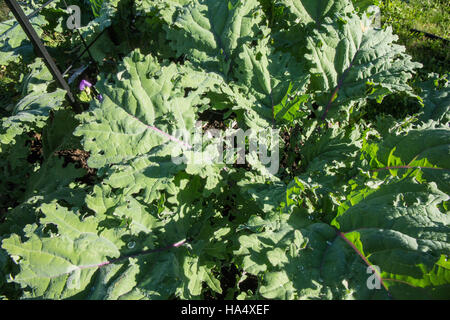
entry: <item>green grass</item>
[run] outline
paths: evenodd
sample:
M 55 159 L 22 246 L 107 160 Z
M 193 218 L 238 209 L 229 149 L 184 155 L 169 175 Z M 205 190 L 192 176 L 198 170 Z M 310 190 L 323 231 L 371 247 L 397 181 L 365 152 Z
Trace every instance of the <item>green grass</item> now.
M 448 39 L 450 35 L 449 25 L 450 21 L 450 2 L 442 0 L 391 0 L 389 1 L 384 1 L 385 18 L 391 19 L 395 22 L 399 22 L 404 27 L 410 27 L 420 29 L 440 36 Z
M 391 25 L 394 31 L 399 37 L 399 43 L 405 45 L 408 53 L 412 56 L 414 60 L 422 63 L 424 66 L 420 73 L 421 77 L 430 72 L 435 72 L 441 74 L 450 73 L 450 46 L 443 41 L 430 39 L 421 34 L 413 34 L 410 30 L 412 28 L 433 34 L 442 38 L 450 40 L 450 1 L 446 0 L 385 0 L 378 3 L 382 11 L 382 20 L 384 25 Z
M 20 61 L 11 62 L 8 66 L 0 66 L 0 118 L 10 112 L 20 97 L 20 92 L 21 76 L 28 73 L 30 71 L 27 65 Z
M 442 75 L 450 73 L 450 45 L 440 40 L 434 40 L 427 38 L 421 34 L 414 34 L 409 30 L 412 28 L 433 34 L 440 37 L 450 40 L 450 1 L 446 0 L 384 0 L 382 1 L 376 1 L 382 12 L 382 19 L 383 27 L 391 26 L 395 34 L 399 36 L 398 43 L 405 46 L 407 53 L 411 55 L 413 60 L 423 64 L 423 68 L 418 70 L 417 74 L 410 82 L 413 87 L 427 78 L 428 74 L 433 72 Z M 420 110 L 420 106 L 417 100 L 405 94 L 395 94 L 385 97 L 381 104 L 374 101 L 369 101 L 368 105 L 363 109 L 365 113 L 364 118 L 369 121 L 375 121 L 378 115 L 383 114 L 390 115 L 397 119 L 401 119 L 413 114 Z
M 21 67 L 20 64 L 12 63 L 6 67 L 7 66 L 0 66 L 0 104 L 2 105 L 0 109 L 0 117 L 4 116 L 6 111 L 10 111 L 17 99 L 18 90 L 17 83 L 19 82 L 20 76 L 24 68 Z M 0 22 L 9 19 L 9 10 L 4 1 L 1 0 L 0 5 Z
M 9 10 L 4 1 L 1 1 L 0 4 L 0 21 L 3 21 L 8 19 Z

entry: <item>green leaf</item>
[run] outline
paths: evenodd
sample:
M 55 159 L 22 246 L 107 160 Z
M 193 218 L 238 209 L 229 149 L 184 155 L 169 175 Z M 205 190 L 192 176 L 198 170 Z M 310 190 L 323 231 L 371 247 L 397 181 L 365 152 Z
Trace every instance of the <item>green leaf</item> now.
M 169 141 L 173 141 L 189 149 L 189 145 L 176 137 L 177 130 L 192 131 L 195 121 L 194 106 L 208 102 L 199 96 L 208 86 L 212 84 L 218 79 L 211 75 L 196 72 L 188 67 L 180 67 L 174 64 L 161 66 L 152 56 L 144 56 L 137 51 L 133 51 L 124 61 L 120 71 L 111 80 L 104 78 L 98 83 L 98 90 L 103 96 L 104 100 L 91 108 L 91 113 L 80 115 L 81 125 L 75 131 L 75 136 L 83 136 L 83 142 L 85 150 L 91 153 L 88 163 L 90 167 L 97 168 L 110 164 L 116 164 L 145 154 L 153 148 Z M 184 97 L 186 88 L 195 89 L 188 96 Z
M 245 96 L 249 107 L 246 108 L 244 115 L 246 122 L 249 127 L 254 127 L 254 117 L 259 117 L 264 119 L 267 123 L 264 127 L 273 123 L 290 122 L 305 115 L 301 111 L 301 104 L 307 101 L 308 97 L 305 93 L 309 80 L 309 76 L 304 74 L 304 67 L 296 62 L 289 54 L 274 53 L 274 50 L 269 43 L 269 37 L 258 42 L 257 46 L 249 47 L 246 43 L 242 47 L 242 51 L 236 61 L 237 67 L 234 72 L 237 79 L 236 83 L 230 84 L 238 86 L 238 92 Z M 256 115 L 249 115 L 256 112 Z
M 447 77 L 439 78 L 437 76 L 432 74 L 429 79 L 421 84 L 423 102 L 424 106 L 423 110 L 420 114 L 419 119 L 424 122 L 431 120 L 436 121 L 442 124 L 448 124 L 450 120 L 450 109 L 450 86 Z M 443 84 L 439 84 L 439 82 L 444 82 Z
M 273 177 L 273 182 L 259 175 L 254 172 L 246 172 L 244 176 L 240 177 L 238 184 L 242 193 L 246 195 L 250 195 L 251 198 L 254 199 L 261 209 L 265 212 L 272 212 L 276 210 L 281 204 L 285 199 L 286 185 L 277 178 Z
M 77 214 L 55 204 L 43 205 L 41 209 L 45 216 L 40 223 L 51 223 L 57 225 L 60 235 L 56 237 L 40 237 L 35 234 L 26 233 L 27 241 L 23 243 L 18 235 L 13 235 L 9 238 L 4 240 L 2 246 L 11 256 L 16 257 L 16 261 L 21 267 L 21 272 L 15 277 L 14 281 L 22 285 L 31 287 L 31 296 L 57 299 L 66 298 L 80 292 L 87 286 L 97 267 L 111 258 L 118 257 L 120 253 L 118 247 L 124 244 L 107 233 L 98 236 L 96 229 L 100 219 L 92 216 L 81 222 Z
M 27 62 L 31 61 L 34 57 L 33 47 L 17 21 L 15 19 L 11 20 L 0 22 L 0 65 L 6 65 L 10 62 L 18 59 L 21 57 Z M 42 27 L 48 22 L 43 15 L 35 15 L 30 21 L 38 36 L 42 35 L 43 31 Z M 32 10 L 24 10 L 29 14 Z
M 354 0 L 352 1 L 354 5 L 354 6 L 360 10 L 360 11 L 364 11 L 368 8 L 373 5 L 376 5 L 377 0 Z
M 314 35 L 308 38 L 308 46 L 310 53 L 305 56 L 311 62 L 312 82 L 312 90 L 317 91 L 317 101 L 320 106 L 317 112 L 323 118 L 327 117 L 329 112 L 336 112 L 345 105 L 367 98 L 381 100 L 386 95 L 393 92 L 404 92 L 411 93 L 412 90 L 407 83 L 414 73 L 414 69 L 421 67 L 419 63 L 412 62 L 410 57 L 404 53 L 405 47 L 392 43 L 398 39 L 392 32 L 391 27 L 381 31 L 370 26 L 370 20 L 365 15 L 362 19 L 355 15 L 350 18 L 346 18 L 344 23 L 340 21 L 333 21 L 327 18 Z
M 325 299 L 412 299 L 418 298 L 437 299 L 448 298 L 450 275 L 446 259 L 450 252 L 448 237 L 449 219 L 445 206 L 450 197 L 437 186 L 448 188 L 448 164 L 442 154 L 448 152 L 448 130 L 439 128 L 422 128 L 410 131 L 404 136 L 391 135 L 379 143 L 366 143 L 361 157 L 372 169 L 366 169 L 346 183 L 337 184 L 329 183 L 325 184 L 327 192 L 341 193 L 336 188 L 347 188 L 347 200 L 337 204 L 337 213 L 330 225 L 311 220 L 311 212 L 317 215 L 316 210 L 323 210 L 325 203 L 314 204 L 318 197 L 310 196 L 309 192 L 315 192 L 314 188 L 322 188 L 315 179 L 313 186 L 297 178 L 287 189 L 287 207 L 289 214 L 278 215 L 267 215 L 264 220 L 271 220 L 271 224 L 257 223 L 257 228 L 241 228 L 254 233 L 239 236 L 240 248 L 235 253 L 239 258 L 243 271 L 263 277 L 257 291 L 263 298 L 278 299 L 318 298 Z M 379 167 L 384 165 L 394 160 L 396 164 L 411 163 L 430 164 L 433 169 L 439 167 L 434 174 L 426 174 L 427 168 L 397 168 L 408 172 L 400 175 Z M 381 271 L 375 274 L 367 268 L 374 266 Z M 369 285 L 378 282 L 379 290 Z M 386 171 L 386 175 L 381 175 L 381 171 Z
M 48 92 L 48 87 L 52 79 L 50 72 L 44 64 L 41 58 L 37 58 L 34 63 L 30 65 L 31 69 L 30 73 L 24 77 L 22 84 L 22 94 L 23 98 L 14 106 L 11 116 L 3 118 L 1 122 L 0 133 L 0 143 L 5 144 L 9 144 L 19 135 L 33 130 L 42 129 L 45 125 L 51 111 L 55 111 L 61 109 L 65 100 L 66 91 L 61 89 L 56 89 L 56 91 Z
M 104 99 L 87 99 L 91 107 L 77 116 L 64 108 L 64 92 L 55 88 L 52 77 L 40 58 L 32 60 L 33 53 L 24 33 L 10 21 L 0 24 L 0 57 L 2 84 L 8 91 L 17 81 L 20 93 L 8 92 L 0 127 L 0 298 L 17 299 L 236 299 L 448 299 L 450 290 L 449 253 L 450 157 L 446 76 L 432 75 L 412 91 L 410 81 L 420 64 L 413 62 L 390 29 L 374 29 L 371 13 L 359 16 L 370 1 L 330 0 L 219 0 L 177 0 L 101 1 L 93 0 L 95 20 L 88 22 L 89 6 L 83 9 L 83 26 L 78 30 L 90 46 L 71 80 L 81 75 L 92 83 Z M 59 65 L 69 55 L 77 56 L 83 48 L 80 34 L 64 29 L 66 12 L 52 4 L 33 20 Z M 387 95 L 396 93 L 423 101 L 423 110 L 402 120 L 383 114 L 371 122 L 368 99 L 380 101 Z M 20 78 L 12 58 L 25 62 L 28 73 Z M 227 148 L 235 145 L 235 137 L 246 144 L 239 155 Z M 262 156 L 270 154 L 270 171 Z M 96 66 L 84 65 L 92 57 Z M 36 9 L 33 0 L 26 8 Z
M 167 221 L 161 221 L 144 206 L 132 198 L 125 198 L 123 202 L 114 207 L 114 216 L 109 216 L 101 213 L 82 217 L 79 212 L 65 208 L 55 203 L 43 204 L 40 209 L 45 216 L 39 220 L 40 226 L 57 227 L 57 232 L 52 231 L 48 234 L 40 228 L 26 228 L 25 240 L 14 234 L 3 240 L 2 246 L 20 267 L 20 272 L 12 279 L 24 288 L 24 297 L 58 299 L 71 298 L 100 299 L 166 299 L 173 295 L 179 295 L 186 298 L 198 297 L 201 293 L 203 281 L 220 294 L 220 285 L 212 272 L 212 264 L 205 260 L 203 252 L 207 246 L 204 241 L 198 241 L 192 245 L 193 250 L 189 255 L 186 248 L 179 247 L 181 236 L 186 236 L 191 224 L 182 220 L 189 217 L 187 208 L 182 207 Z M 119 227 L 117 218 L 126 218 L 130 219 L 129 227 Z M 159 246 L 162 250 L 158 252 L 147 251 Z M 164 243 L 169 244 L 175 242 L 179 244 L 164 247 Z
M 19 184 L 24 191 L 15 199 L 20 203 L 8 210 L 5 220 L 0 226 L 1 232 L 6 235 L 12 233 L 22 234 L 25 225 L 34 223 L 39 215 L 38 209 L 43 202 L 50 201 L 55 199 L 66 202 L 73 206 L 80 207 L 84 204 L 85 191 L 81 186 L 73 180 L 81 178 L 85 174 L 85 170 L 75 168 L 74 164 L 69 164 L 63 168 L 64 160 L 54 157 L 50 157 L 36 172 L 31 172 L 25 181 Z
M 333 17 L 336 13 L 343 14 L 352 11 L 352 6 L 351 1 L 345 0 L 318 0 L 314 1 L 302 0 L 280 0 L 280 3 L 288 9 L 289 11 L 295 18 L 294 20 L 298 23 L 306 24 L 314 22 L 317 25 L 323 24 L 325 17 Z
M 230 67 L 230 63 L 237 53 L 237 50 L 245 43 L 252 40 L 255 36 L 257 32 L 256 26 L 261 23 L 262 19 L 260 8 L 257 0 L 242 1 L 233 1 L 195 0 L 177 9 L 173 19 L 173 23 L 168 26 L 167 30 L 167 36 L 173 49 L 177 52 L 177 57 L 184 55 L 190 61 L 212 71 L 228 74 Z M 236 3 L 230 8 L 229 3 Z
M 449 179 L 450 157 L 450 131 L 446 128 L 420 128 L 415 130 L 411 130 L 405 135 L 389 135 L 380 143 L 367 144 L 363 149 L 364 153 L 364 158 L 368 160 L 371 167 L 371 173 L 373 177 L 382 178 L 387 177 L 385 175 L 402 177 L 413 176 L 418 182 L 434 181 L 443 192 L 450 193 Z
M 334 223 L 340 228 L 353 243 L 357 237 L 359 244 L 359 251 L 373 264 L 380 268 L 384 285 L 391 293 L 393 297 L 398 299 L 426 297 L 431 298 L 448 298 L 448 290 L 450 278 L 450 271 L 443 260 L 450 252 L 450 248 L 448 240 L 448 226 L 450 222 L 448 215 L 439 210 L 438 205 L 443 201 L 448 201 L 449 197 L 437 189 L 435 184 L 421 185 L 408 181 L 404 181 L 383 186 L 367 195 L 356 194 L 348 201 L 354 204 L 346 210 L 344 205 Z

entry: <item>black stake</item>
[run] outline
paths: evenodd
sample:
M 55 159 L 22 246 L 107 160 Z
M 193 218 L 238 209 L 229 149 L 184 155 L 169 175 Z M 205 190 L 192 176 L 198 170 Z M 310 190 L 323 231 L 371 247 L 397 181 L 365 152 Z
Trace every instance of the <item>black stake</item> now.
M 67 92 L 66 97 L 76 113 L 81 113 L 82 111 L 81 107 L 77 102 L 72 93 L 69 86 L 63 77 L 61 73 L 40 39 L 35 31 L 26 15 L 24 13 L 19 4 L 14 0 L 5 0 L 5 2 L 19 23 L 29 39 L 32 43 L 34 48 L 43 59 L 47 67 L 51 73 L 54 79 L 58 82 L 59 86 Z
M 67 68 L 63 74 L 63 76 L 67 74 L 78 61 L 87 51 L 98 39 L 105 31 L 107 29 L 103 29 L 100 33 L 96 35 L 96 36 L 78 56 L 73 60 L 71 65 Z M 95 60 L 92 61 L 95 62 Z M 97 68 L 98 70 L 98 67 Z
M 447 44 L 449 44 L 450 42 L 449 40 L 433 34 L 423 31 L 412 28 L 409 30 L 414 33 L 422 34 L 426 37 L 435 40 L 440 40 Z
M 87 52 L 91 60 L 94 64 L 94 65 L 98 72 L 99 71 L 97 63 L 93 57 L 89 49 L 90 45 L 89 47 L 86 42 L 78 28 L 78 25 L 75 29 L 77 33 L 81 39 L 82 43 L 85 48 L 86 49 L 82 52 L 88 51 Z M 64 3 L 66 7 L 67 10 L 68 6 L 65 0 L 63 0 Z

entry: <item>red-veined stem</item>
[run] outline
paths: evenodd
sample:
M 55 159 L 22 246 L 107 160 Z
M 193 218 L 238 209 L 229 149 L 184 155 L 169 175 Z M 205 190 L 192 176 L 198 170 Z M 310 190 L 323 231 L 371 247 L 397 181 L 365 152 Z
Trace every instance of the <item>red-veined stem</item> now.
M 348 239 L 345 235 L 345 233 L 343 233 L 338 230 L 337 232 L 338 236 L 342 238 L 347 244 L 351 246 L 354 251 L 359 255 L 366 264 L 368 266 L 373 268 L 371 269 L 374 271 L 380 282 L 388 293 L 390 295 L 389 291 L 377 269 L 372 267 L 372 266 L 372 265 L 362 253 L 355 245 L 355 244 Z
M 189 144 L 167 133 L 161 130 L 154 126 L 148 125 L 144 123 L 138 118 L 135 116 L 131 115 L 134 119 L 138 120 L 138 121 L 149 129 L 150 129 L 164 136 L 170 140 L 175 142 L 183 146 L 188 149 L 192 149 L 192 146 Z

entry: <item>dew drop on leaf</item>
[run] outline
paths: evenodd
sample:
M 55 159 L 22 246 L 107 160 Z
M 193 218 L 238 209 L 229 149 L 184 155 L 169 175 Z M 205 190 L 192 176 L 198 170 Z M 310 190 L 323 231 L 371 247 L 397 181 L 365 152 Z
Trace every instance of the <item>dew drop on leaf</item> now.
M 128 248 L 131 249 L 135 247 L 136 243 L 134 241 L 130 241 L 127 245 Z

